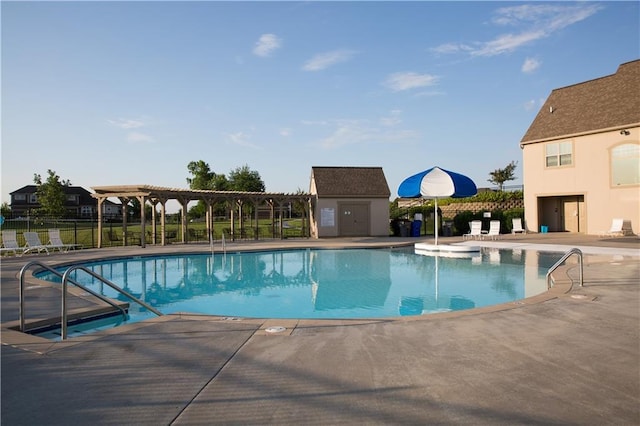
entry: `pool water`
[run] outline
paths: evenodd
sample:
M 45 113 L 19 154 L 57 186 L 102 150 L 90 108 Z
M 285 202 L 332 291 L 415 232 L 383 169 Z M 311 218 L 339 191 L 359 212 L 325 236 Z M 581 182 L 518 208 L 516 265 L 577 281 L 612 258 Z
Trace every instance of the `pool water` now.
M 558 258 L 558 254 L 545 254 L 540 252 L 487 249 L 464 258 L 416 255 L 413 248 L 393 249 L 294 250 L 286 251 L 174 255 L 158 257 L 137 257 L 82 264 L 165 313 L 186 312 L 234 317 L 319 319 L 378 318 L 420 315 L 473 308 L 510 302 L 546 291 L 545 275 L 548 269 Z M 108 297 L 125 300 L 122 296 L 83 271 L 76 270 L 71 278 Z M 129 323 L 155 316 L 132 302 Z M 57 280 L 49 274 L 40 274 L 39 278 Z

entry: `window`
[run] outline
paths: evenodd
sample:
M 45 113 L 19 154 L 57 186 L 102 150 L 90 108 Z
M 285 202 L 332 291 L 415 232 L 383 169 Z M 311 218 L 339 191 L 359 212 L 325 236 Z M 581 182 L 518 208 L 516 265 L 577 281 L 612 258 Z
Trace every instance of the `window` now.
M 559 143 L 551 143 L 546 145 L 545 150 L 546 167 L 554 167 L 567 166 L 572 164 L 572 142 L 561 142 Z
M 26 201 L 26 195 L 24 194 L 14 194 L 14 200 L 19 201 Z
M 636 185 L 640 184 L 640 144 L 625 143 L 617 146 L 611 149 L 610 155 L 611 163 L 611 181 L 613 186 L 628 185 Z
M 37 203 L 38 202 L 37 195 L 35 194 L 29 194 L 29 202 L 33 204 Z

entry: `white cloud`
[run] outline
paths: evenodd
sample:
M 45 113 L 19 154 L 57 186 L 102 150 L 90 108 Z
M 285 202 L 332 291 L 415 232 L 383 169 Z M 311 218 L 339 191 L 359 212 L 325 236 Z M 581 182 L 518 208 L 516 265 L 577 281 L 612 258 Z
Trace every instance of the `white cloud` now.
M 402 111 L 400 110 L 391 110 L 388 115 L 380 118 L 380 123 L 384 126 L 385 126 L 389 127 L 398 125 L 402 123 L 401 114 L 402 116 Z
M 531 58 L 526 58 L 524 63 L 523 64 L 521 69 L 523 73 L 531 73 L 538 69 L 540 67 L 541 63 L 537 59 Z
M 122 129 L 131 129 L 135 128 L 144 127 L 145 123 L 139 120 L 135 120 L 119 118 L 120 119 L 114 120 L 108 120 L 109 123 L 113 125 Z
M 463 44 L 450 43 L 446 43 L 439 46 L 430 49 L 432 52 L 440 54 L 449 54 L 461 52 L 468 52 L 474 49 L 470 46 Z
M 240 132 L 230 133 L 226 135 L 227 141 L 235 145 L 246 147 L 255 148 L 260 148 L 250 141 L 251 136 L 241 131 Z
M 544 31 L 540 30 L 535 30 L 533 31 L 525 32 L 518 34 L 504 34 L 488 42 L 482 43 L 480 47 L 470 52 L 471 56 L 493 56 L 514 51 L 521 46 L 539 39 L 545 37 Z
M 476 41 L 469 43 L 447 43 L 431 49 L 433 52 L 441 54 L 467 53 L 473 56 L 493 56 L 511 52 L 523 46 L 548 37 L 554 33 L 586 19 L 601 10 L 603 6 L 599 4 L 587 2 L 578 2 L 576 3 L 535 4 L 525 4 L 514 6 L 504 7 L 497 9 L 491 23 L 500 26 L 511 26 L 521 29 L 517 32 L 502 34 L 488 41 Z
M 283 41 L 274 34 L 263 34 L 256 43 L 253 52 L 256 55 L 262 57 L 267 57 L 271 55 L 274 51 L 281 47 Z
M 413 72 L 399 72 L 390 75 L 383 84 L 394 91 L 401 91 L 413 89 L 421 87 L 431 86 L 437 83 L 440 77 L 428 74 L 420 74 Z
M 338 63 L 347 61 L 357 52 L 350 50 L 342 49 L 323 53 L 316 55 L 305 63 L 302 68 L 304 71 L 320 71 Z
M 392 143 L 415 139 L 417 136 L 416 132 L 408 130 L 389 128 L 381 129 L 372 125 L 366 120 L 337 120 L 334 122 L 335 128 L 331 134 L 319 141 L 319 145 L 325 149 L 336 149 L 346 145 L 361 144 L 384 143 Z
M 293 131 L 289 128 L 282 128 L 281 130 L 280 128 L 279 134 L 284 137 L 288 137 L 291 136 L 292 132 Z
M 534 100 L 529 100 L 523 106 L 525 111 L 530 111 L 535 109 L 536 105 L 536 101 Z
M 134 143 L 149 143 L 154 142 L 154 138 L 146 134 L 138 132 L 131 132 L 127 134 L 127 141 Z

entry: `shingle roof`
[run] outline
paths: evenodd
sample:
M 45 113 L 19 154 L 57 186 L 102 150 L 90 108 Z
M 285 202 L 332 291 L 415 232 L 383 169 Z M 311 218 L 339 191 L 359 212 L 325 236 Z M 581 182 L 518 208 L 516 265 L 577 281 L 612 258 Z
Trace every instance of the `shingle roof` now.
M 322 197 L 361 198 L 388 198 L 391 194 L 384 174 L 381 167 L 312 167 L 312 178 L 315 182 L 316 191 L 318 196 Z
M 549 96 L 529 128 L 521 140 L 522 145 L 529 143 L 587 133 L 607 129 L 611 129 L 640 124 L 640 59 L 620 65 L 615 74 L 573 85 L 553 90 Z

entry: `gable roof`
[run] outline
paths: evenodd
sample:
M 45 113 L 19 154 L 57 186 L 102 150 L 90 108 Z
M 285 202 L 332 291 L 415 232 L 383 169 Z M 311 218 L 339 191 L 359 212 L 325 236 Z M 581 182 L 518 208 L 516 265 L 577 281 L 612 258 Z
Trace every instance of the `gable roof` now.
M 312 167 L 312 174 L 311 178 L 315 183 L 316 194 L 321 197 L 360 198 L 388 198 L 391 194 L 384 174 L 381 167 Z
M 640 59 L 620 65 L 615 74 L 573 85 L 553 90 L 522 139 L 521 145 L 576 135 L 639 125 L 640 121 Z
M 65 195 L 79 195 L 79 204 L 87 204 L 92 205 L 96 203 L 92 196 L 91 197 L 91 192 L 82 187 L 78 186 L 71 186 L 63 185 L 62 187 Z M 10 193 L 10 195 L 19 194 L 36 194 L 38 186 L 34 185 L 26 185 Z

